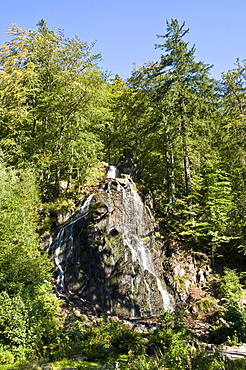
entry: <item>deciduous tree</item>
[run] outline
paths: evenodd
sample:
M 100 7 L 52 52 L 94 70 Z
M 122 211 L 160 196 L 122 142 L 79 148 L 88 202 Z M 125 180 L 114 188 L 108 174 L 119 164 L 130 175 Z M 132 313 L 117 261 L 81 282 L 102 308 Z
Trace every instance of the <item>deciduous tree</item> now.
M 103 147 L 97 132 L 100 128 L 100 110 L 104 109 L 104 94 L 100 93 L 105 89 L 106 81 L 97 66 L 100 56 L 90 53 L 93 45 L 89 46 L 86 42 L 81 41 L 77 35 L 71 39 L 66 39 L 62 30 L 53 31 L 48 29 L 45 21 L 41 20 L 38 24 L 37 30 L 26 31 L 14 25 L 8 33 L 13 36 L 12 40 L 4 44 L 0 50 L 1 76 L 0 82 L 1 112 L 1 118 L 3 129 L 1 133 L 1 145 L 10 163 L 21 166 L 33 163 L 39 172 L 43 195 L 57 197 L 59 190 L 59 181 L 65 181 L 68 185 L 75 181 L 82 183 L 98 161 Z M 8 151 L 12 146 L 16 150 Z

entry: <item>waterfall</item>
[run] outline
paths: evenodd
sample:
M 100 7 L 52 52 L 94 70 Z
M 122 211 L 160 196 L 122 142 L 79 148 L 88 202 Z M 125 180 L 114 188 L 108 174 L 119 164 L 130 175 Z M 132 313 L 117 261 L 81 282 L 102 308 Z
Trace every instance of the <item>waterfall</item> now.
M 93 196 L 93 194 L 88 197 L 70 222 L 64 225 L 60 230 L 52 247 L 54 255 L 54 260 L 59 272 L 57 279 L 57 285 L 61 287 L 64 290 L 66 290 L 64 279 L 64 273 L 66 270 L 68 260 L 68 256 L 64 259 L 64 251 L 69 245 L 70 249 L 70 254 L 72 254 L 74 245 L 73 240 L 73 234 L 74 236 L 73 230 L 74 224 L 84 219 L 88 216 Z
M 146 217 L 149 217 L 153 222 L 154 220 L 148 206 L 144 204 L 136 189 L 134 189 L 135 185 L 133 182 L 129 181 L 129 186 L 126 191 L 124 187 L 121 192 L 123 193 L 122 202 L 126 206 L 125 215 L 134 215 L 121 226 L 122 232 L 122 239 L 124 246 L 130 248 L 132 255 L 132 260 L 139 263 L 143 271 L 147 270 L 151 274 L 154 276 L 159 290 L 162 296 L 163 304 L 163 308 L 166 310 L 173 310 L 174 308 L 173 297 L 169 294 L 160 278 L 156 272 L 151 253 L 150 248 L 148 248 L 149 240 L 148 234 L 152 231 L 153 224 L 151 224 L 151 230 L 145 229 L 149 222 L 146 226 Z M 154 246 L 154 240 L 152 240 L 150 245 Z M 154 239 L 154 235 L 152 235 L 152 239 Z M 133 218 L 135 222 L 132 222 Z
M 129 176 L 125 178 L 116 178 L 116 169 L 111 166 L 104 183 L 97 193 L 89 196 L 80 208 L 60 230 L 51 248 L 56 266 L 57 286 L 60 290 L 72 292 L 98 306 L 103 310 L 113 312 L 125 317 L 152 314 L 157 314 L 161 309 L 174 310 L 174 300 L 172 296 L 167 290 L 163 276 L 163 270 L 160 258 L 161 253 L 160 246 L 156 241 L 154 229 L 154 219 L 148 206 L 144 204 L 136 189 L 135 185 Z
M 117 172 L 117 168 L 114 166 L 113 165 L 109 165 L 106 175 L 106 178 L 111 179 L 115 179 L 116 177 Z

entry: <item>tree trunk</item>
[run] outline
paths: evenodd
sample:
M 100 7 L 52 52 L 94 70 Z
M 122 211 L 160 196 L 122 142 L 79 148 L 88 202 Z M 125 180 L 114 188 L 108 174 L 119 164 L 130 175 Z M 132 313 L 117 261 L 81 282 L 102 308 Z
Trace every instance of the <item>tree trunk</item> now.
M 189 219 L 193 218 L 192 211 L 193 204 L 192 195 L 191 177 L 190 168 L 190 163 L 187 145 L 186 132 L 185 120 L 183 119 L 182 118 L 181 127 L 182 132 L 183 150 L 184 165 L 185 179 L 185 187 L 187 200 L 189 212 Z

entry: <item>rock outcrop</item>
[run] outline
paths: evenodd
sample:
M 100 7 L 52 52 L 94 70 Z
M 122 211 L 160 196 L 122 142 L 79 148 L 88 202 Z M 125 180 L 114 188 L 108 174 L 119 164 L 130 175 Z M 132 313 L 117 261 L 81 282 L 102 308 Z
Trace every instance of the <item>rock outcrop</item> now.
M 196 308 L 206 297 L 206 290 L 210 275 L 209 259 L 201 253 L 189 252 L 184 250 L 177 245 L 173 246 L 158 233 L 158 238 L 155 231 L 155 221 L 152 215 L 153 202 L 149 192 L 140 196 L 132 179 L 138 172 L 129 152 L 125 152 L 120 159 L 117 167 L 107 165 L 107 173 L 103 182 L 94 193 L 81 201 L 76 212 L 71 216 L 67 213 L 63 224 L 58 216 L 52 243 L 49 249 L 55 261 L 55 288 L 59 296 L 70 301 L 75 297 L 85 309 L 84 311 L 96 313 L 105 312 L 125 318 L 154 315 L 158 315 L 161 310 L 173 310 L 180 305 L 189 309 L 193 312 Z M 48 244 L 45 238 L 44 243 Z
M 74 294 L 83 300 L 98 307 L 99 311 L 112 313 L 126 318 L 147 315 L 157 315 L 162 309 L 173 310 L 175 305 L 171 290 L 166 285 L 164 272 L 161 257 L 161 246 L 156 240 L 154 228 L 154 220 L 149 207 L 142 200 L 130 176 L 122 178 L 107 178 L 96 194 L 92 194 L 83 201 L 79 209 L 60 229 L 50 250 L 54 257 L 56 268 L 55 274 L 57 291 L 62 297 L 65 293 Z

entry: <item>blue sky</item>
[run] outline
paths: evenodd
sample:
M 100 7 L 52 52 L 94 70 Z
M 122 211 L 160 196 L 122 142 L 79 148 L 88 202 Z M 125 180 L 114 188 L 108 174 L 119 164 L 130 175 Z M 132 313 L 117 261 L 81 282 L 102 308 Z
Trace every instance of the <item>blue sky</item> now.
M 28 29 L 36 28 L 36 24 L 41 18 L 45 19 L 49 28 L 64 28 L 66 36 L 71 37 L 78 33 L 80 38 L 90 43 L 96 40 L 95 52 L 101 52 L 104 60 L 101 64 L 102 69 L 117 73 L 124 78 L 130 77 L 133 61 L 138 65 L 142 65 L 149 60 L 157 60 L 160 56 L 160 50 L 155 50 L 154 44 L 158 42 L 156 34 L 166 34 L 166 20 L 173 18 L 178 18 L 180 22 L 185 21 L 190 33 L 186 39 L 191 45 L 196 44 L 196 60 L 215 65 L 211 71 L 212 76 L 217 79 L 221 79 L 221 73 L 233 68 L 236 58 L 246 58 L 246 0 L 240 0 L 114 0 L 0 0 L 1 10 L 0 21 L 0 45 L 7 41 L 6 29 L 10 28 L 12 23 L 16 23 L 20 27 Z

